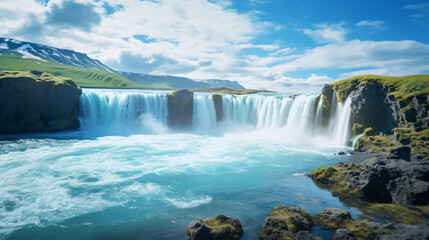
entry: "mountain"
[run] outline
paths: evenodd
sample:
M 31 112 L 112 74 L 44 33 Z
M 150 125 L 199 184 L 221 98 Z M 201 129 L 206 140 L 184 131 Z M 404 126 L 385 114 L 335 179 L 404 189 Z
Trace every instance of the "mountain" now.
M 139 88 L 162 89 L 188 88 L 193 89 L 215 87 L 226 87 L 240 89 L 244 89 L 244 87 L 234 81 L 213 79 L 197 81 L 184 77 L 161 75 L 154 75 L 114 71 L 99 60 L 90 58 L 87 54 L 74 51 L 75 50 L 62 49 L 35 43 L 27 42 L 9 38 L 0 38 L 0 71 L 41 71 L 69 78 L 73 80 L 81 87 L 119 88 Z
M 201 82 L 209 84 L 212 87 L 224 87 L 238 89 L 246 89 L 236 81 L 227 80 L 213 79 L 207 79 L 205 80 L 201 80 Z
M 161 85 L 170 86 L 170 88 L 181 88 L 196 89 L 201 88 L 220 87 L 224 87 L 238 89 L 246 89 L 236 81 L 224 80 L 213 79 L 203 80 L 193 80 L 189 78 L 176 76 L 166 75 L 158 75 L 144 74 L 125 72 L 118 72 L 123 76 L 138 84 L 146 84 L 155 83 Z
M 15 51 L 23 55 L 23 58 L 27 58 L 39 60 L 43 61 L 48 60 L 60 64 L 68 65 L 77 67 L 93 69 L 111 72 L 115 72 L 100 61 L 89 57 L 86 54 L 66 49 L 61 49 L 39 44 L 21 41 L 13 39 L 5 38 L 0 38 L 0 51 L 3 50 Z

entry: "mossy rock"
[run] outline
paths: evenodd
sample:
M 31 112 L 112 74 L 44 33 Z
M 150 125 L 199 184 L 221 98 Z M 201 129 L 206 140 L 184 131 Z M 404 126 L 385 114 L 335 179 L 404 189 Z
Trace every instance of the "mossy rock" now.
M 78 120 L 80 95 L 82 91 L 79 87 L 73 80 L 47 73 L 36 71 L 27 72 L 23 71 L 5 71 L 0 73 L 0 109 L 2 109 L 0 116 L 0 133 L 12 134 L 21 133 L 59 131 L 75 129 L 79 128 L 79 124 Z
M 366 129 L 365 129 L 362 136 L 358 138 L 354 147 L 355 151 L 365 151 L 372 150 L 378 152 L 383 152 L 387 153 L 387 152 L 395 147 L 395 145 L 388 137 L 384 136 L 376 135 L 376 133 L 372 128 L 368 128 Z
M 352 128 L 353 136 L 355 136 L 363 133 L 364 132 L 364 128 L 363 124 L 355 123 Z
M 361 220 L 355 222 L 351 217 L 349 212 L 341 209 L 335 208 L 325 208 L 320 214 L 315 216 L 317 220 L 318 225 L 322 228 L 333 231 L 334 232 L 338 229 L 342 229 L 346 228 L 354 235 L 355 239 L 360 240 L 372 239 L 374 237 L 374 233 L 373 233 L 365 222 Z
M 187 235 L 189 240 L 239 240 L 243 235 L 243 231 L 242 226 L 239 220 L 234 218 L 229 218 L 223 215 L 220 215 L 216 217 L 203 220 L 199 219 L 195 220 L 188 225 L 187 230 Z
M 414 153 L 417 157 L 418 158 L 422 160 L 429 160 L 429 129 L 425 129 L 420 131 L 414 131 L 409 128 L 396 128 L 392 131 L 394 132 L 395 139 L 402 144 L 405 145 L 409 146 L 411 149 L 411 153 Z
M 281 206 L 274 207 L 271 212 L 270 215 L 265 218 L 262 228 L 259 234 L 260 239 L 266 240 L 283 239 L 292 239 L 294 233 L 301 231 L 310 231 L 313 225 L 313 223 L 310 215 L 298 207 L 292 207 L 280 205 Z

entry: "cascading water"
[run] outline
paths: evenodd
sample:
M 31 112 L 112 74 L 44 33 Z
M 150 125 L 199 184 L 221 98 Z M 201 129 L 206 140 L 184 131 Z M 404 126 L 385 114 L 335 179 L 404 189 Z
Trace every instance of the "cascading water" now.
M 81 126 L 82 130 L 89 132 L 129 133 L 152 133 L 166 130 L 167 113 L 167 97 L 165 93 L 157 92 L 134 91 L 128 90 L 102 90 L 84 89 L 81 98 L 80 108 L 81 114 Z
M 193 129 L 199 132 L 209 132 L 215 130 L 217 125 L 216 118 L 216 114 L 213 100 L 211 95 L 195 95 L 193 101 Z
M 193 104 L 192 129 L 197 133 L 222 133 L 235 130 L 241 131 L 246 130 L 281 129 L 289 136 L 306 134 L 308 136 L 322 135 L 332 140 L 334 145 L 344 145 L 348 143 L 350 138 L 350 99 L 346 100 L 344 104 L 338 102 L 334 93 L 329 125 L 327 129 L 323 127 L 322 104 L 321 100 L 316 104 L 317 95 L 313 94 L 296 96 L 259 94 L 247 95 L 222 95 L 223 120 L 218 123 L 216 119 L 216 112 L 212 95 L 204 93 L 195 93 Z M 82 130 L 86 132 L 107 132 L 116 134 L 145 133 L 155 133 L 168 131 L 167 123 L 168 107 L 166 92 L 119 90 L 102 90 L 84 89 L 81 99 L 81 120 Z

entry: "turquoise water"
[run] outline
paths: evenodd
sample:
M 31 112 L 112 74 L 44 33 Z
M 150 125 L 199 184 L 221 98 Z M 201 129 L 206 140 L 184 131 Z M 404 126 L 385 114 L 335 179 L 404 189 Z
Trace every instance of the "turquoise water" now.
M 214 217 L 220 214 L 240 219 L 244 229 L 244 239 L 258 239 L 258 234 L 264 219 L 273 207 L 278 205 L 299 206 L 311 214 L 320 212 L 327 207 L 337 207 L 349 210 L 355 218 L 360 212 L 344 205 L 328 191 L 317 188 L 305 174 L 318 167 L 331 165 L 348 160 L 349 156 L 338 156 L 333 153 L 348 149 L 337 142 L 338 137 L 328 134 L 326 129 L 319 129 L 316 114 L 315 95 L 295 97 L 285 96 L 261 96 L 225 97 L 224 121 L 216 125 L 210 95 L 197 95 L 194 105 L 194 126 L 188 133 L 172 132 L 166 125 L 166 98 L 164 94 L 133 91 L 107 91 L 85 90 L 83 95 L 82 130 L 55 134 L 14 136 L 14 140 L 0 141 L 0 239 L 186 239 L 186 227 L 193 219 Z
M 11 209 L 0 208 L 0 236 L 10 239 L 186 239 L 186 225 L 195 218 L 208 218 L 220 214 L 241 219 L 245 232 L 244 239 L 256 239 L 264 218 L 274 206 L 281 204 L 301 207 L 310 213 L 318 213 L 326 207 L 339 207 L 358 213 L 344 205 L 328 191 L 317 188 L 308 177 L 301 175 L 320 166 L 328 166 L 340 161 L 347 161 L 347 156 L 336 156 L 332 154 L 340 148 L 318 147 L 273 139 L 258 131 L 244 134 L 231 134 L 218 137 L 205 135 L 187 134 L 113 136 L 75 140 L 35 139 L 12 141 L 1 144 L 0 166 L 2 178 L 0 185 L 0 203 L 13 202 Z

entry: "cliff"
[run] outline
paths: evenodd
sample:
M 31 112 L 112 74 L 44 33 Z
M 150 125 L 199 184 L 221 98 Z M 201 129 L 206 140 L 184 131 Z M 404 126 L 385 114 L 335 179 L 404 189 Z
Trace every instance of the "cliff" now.
M 406 145 L 410 147 L 413 154 L 420 159 L 429 159 L 428 151 L 429 147 L 429 119 L 428 115 L 429 105 L 429 75 L 420 75 L 401 77 L 391 77 L 371 75 L 354 77 L 349 79 L 341 80 L 325 86 L 322 92 L 322 98 L 325 116 L 329 116 L 329 109 L 334 98 L 343 103 L 349 96 L 351 99 L 351 106 L 353 121 L 353 131 L 355 135 L 364 133 L 357 142 L 355 149 L 359 151 L 364 151 L 371 150 L 385 152 L 395 146 Z
M 50 74 L 34 71 L 30 72 L 18 71 L 5 71 L 0 73 L 0 110 L 0 133 L 5 134 L 11 134 L 33 132 L 60 131 L 75 129 L 79 128 L 78 114 L 79 110 L 79 99 L 82 91 L 76 83 L 70 79 Z

